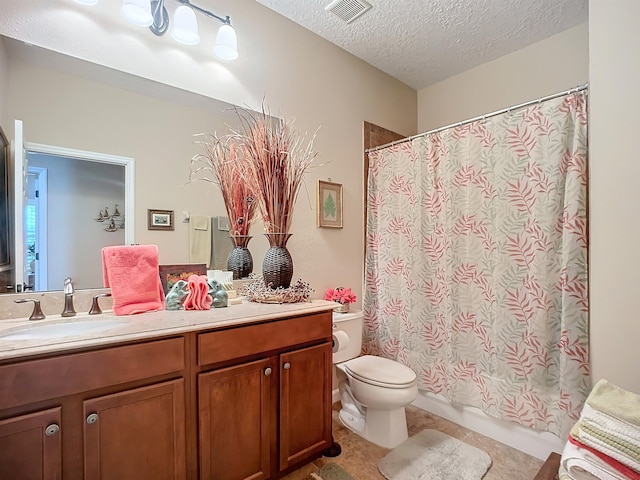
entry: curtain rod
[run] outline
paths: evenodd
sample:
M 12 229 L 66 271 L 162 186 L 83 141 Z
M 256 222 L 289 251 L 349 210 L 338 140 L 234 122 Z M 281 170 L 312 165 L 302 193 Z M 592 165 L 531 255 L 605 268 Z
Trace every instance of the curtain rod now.
M 436 133 L 451 128 L 460 126 L 480 120 L 529 106 L 534 104 L 553 99 L 585 90 L 588 88 L 588 83 L 565 91 L 554 94 L 503 109 L 487 114 L 478 116 L 464 121 L 458 122 L 442 127 L 418 134 L 398 140 L 382 145 L 370 148 L 365 150 L 365 153 L 367 153 L 383 149 L 395 145 L 399 144 L 434 133 Z

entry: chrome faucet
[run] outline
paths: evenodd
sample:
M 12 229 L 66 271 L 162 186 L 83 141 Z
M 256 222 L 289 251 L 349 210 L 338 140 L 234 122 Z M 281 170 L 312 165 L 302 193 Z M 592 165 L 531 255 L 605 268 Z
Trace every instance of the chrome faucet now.
M 69 317 L 77 315 L 73 304 L 73 297 L 74 289 L 71 278 L 67 277 L 64 281 L 64 288 L 65 300 L 64 309 L 61 315 L 63 317 Z
M 107 297 L 111 297 L 111 293 L 103 293 L 95 295 L 93 297 L 92 305 L 90 311 L 87 313 L 90 315 L 94 315 L 101 314 L 103 313 L 100 307 L 99 302 L 99 298 Z
M 34 306 L 32 313 L 29 318 L 29 320 L 41 320 L 46 318 L 41 309 L 40 301 L 36 299 L 17 299 L 13 301 L 16 303 L 20 303 L 33 302 Z

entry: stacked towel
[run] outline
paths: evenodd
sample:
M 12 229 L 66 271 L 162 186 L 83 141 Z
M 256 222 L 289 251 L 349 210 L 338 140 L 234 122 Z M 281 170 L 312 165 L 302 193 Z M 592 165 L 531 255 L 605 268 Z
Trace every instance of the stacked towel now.
M 640 396 L 622 389 L 604 380 L 600 380 L 589 394 L 578 421 L 572 429 L 562 455 L 561 466 L 561 477 L 566 480 L 624 480 L 628 479 L 640 480 Z
M 103 247 L 102 252 L 103 280 L 105 287 L 110 287 L 113 300 L 113 307 L 115 315 L 128 315 L 150 311 L 161 310 L 165 308 L 165 298 L 159 275 L 158 260 L 158 249 L 156 245 L 136 245 L 134 246 L 117 246 Z

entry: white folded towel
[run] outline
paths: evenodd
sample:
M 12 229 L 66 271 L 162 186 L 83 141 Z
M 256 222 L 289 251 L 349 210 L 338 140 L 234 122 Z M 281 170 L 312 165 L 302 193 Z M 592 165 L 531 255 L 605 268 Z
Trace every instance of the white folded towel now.
M 626 480 L 626 477 L 616 471 L 592 453 L 575 445 L 568 441 L 564 448 L 561 458 L 561 465 L 566 471 L 571 479 L 576 480 Z
M 634 425 L 618 419 L 602 412 L 597 411 L 585 403 L 581 413 L 581 421 L 587 424 L 592 424 L 600 430 L 617 437 L 631 444 L 640 448 L 640 427 Z

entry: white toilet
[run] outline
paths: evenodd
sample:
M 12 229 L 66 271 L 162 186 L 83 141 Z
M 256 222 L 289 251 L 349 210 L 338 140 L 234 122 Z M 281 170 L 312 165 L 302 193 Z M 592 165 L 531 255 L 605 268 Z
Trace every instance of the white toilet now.
M 342 406 L 338 417 L 344 425 L 367 440 L 386 448 L 394 448 L 408 438 L 405 410 L 405 406 L 412 402 L 417 396 L 416 373 L 408 367 L 390 359 L 368 355 L 360 356 L 362 343 L 363 312 L 356 312 L 344 314 L 333 313 L 334 350 L 333 358 L 339 383 L 339 390 Z

